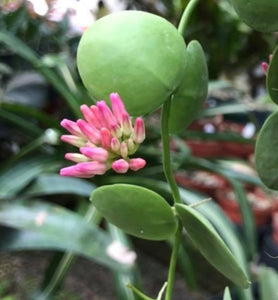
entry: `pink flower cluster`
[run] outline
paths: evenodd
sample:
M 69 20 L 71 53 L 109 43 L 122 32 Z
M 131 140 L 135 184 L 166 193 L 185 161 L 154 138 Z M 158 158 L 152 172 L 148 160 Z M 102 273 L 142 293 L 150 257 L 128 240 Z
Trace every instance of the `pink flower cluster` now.
M 71 176 L 85 178 L 89 178 L 95 175 L 101 175 L 111 168 L 118 173 L 126 173 L 129 169 L 135 171 L 144 167 L 146 163 L 144 159 L 140 158 L 129 158 L 129 156 L 134 154 L 145 138 L 145 128 L 143 119 L 139 117 L 135 119 L 134 127 L 122 101 L 117 93 L 111 93 L 110 98 L 112 111 L 108 106 L 105 101 L 100 101 L 90 107 L 83 105 L 80 108 L 85 120 L 80 119 L 75 122 L 65 119 L 61 122 L 61 126 L 65 128 L 71 135 L 62 135 L 61 140 L 79 148 L 80 153 L 66 153 L 65 158 L 76 163 L 75 165 L 60 169 L 60 176 Z

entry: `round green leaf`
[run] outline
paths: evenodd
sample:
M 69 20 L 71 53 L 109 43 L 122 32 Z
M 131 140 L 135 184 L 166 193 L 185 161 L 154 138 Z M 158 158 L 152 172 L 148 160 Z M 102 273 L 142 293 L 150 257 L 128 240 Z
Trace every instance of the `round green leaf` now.
M 148 189 L 133 185 L 121 184 L 116 184 L 114 185 L 104 186 L 97 189 L 92 193 L 91 200 L 96 209 L 111 223 L 130 234 L 144 239 L 153 240 L 164 240 L 172 236 L 175 232 L 177 228 L 177 223 L 170 205 L 166 201 L 166 200 L 156 193 Z
M 176 204 L 175 206 L 177 213 L 181 220 L 189 236 L 195 245 L 206 259 L 219 271 L 237 285 L 243 288 L 248 288 L 249 284 L 248 280 L 244 272 L 235 259 L 233 255 L 210 223 L 199 212 L 192 208 L 188 206 L 181 204 Z
M 232 3 L 237 13 L 242 20 L 244 22 L 252 28 L 259 31 L 264 32 L 273 32 L 278 31 L 278 0 L 232 0 Z
M 203 103 L 206 98 L 208 89 L 208 73 L 205 55 L 201 46 L 198 41 L 191 41 L 186 50 L 186 66 L 185 71 L 182 82 L 180 86 L 174 96 L 174 98 L 171 104 L 171 107 L 169 119 L 169 125 L 171 133 L 176 133 L 187 127 L 196 117 Z
M 267 75 L 267 86 L 268 92 L 272 101 L 278 104 L 278 47 L 277 47 L 273 54 L 268 70 Z
M 118 13 L 112 14 L 98 20 L 86 31 L 82 37 L 78 48 L 77 61 L 79 72 L 84 84 L 89 91 L 95 98 L 108 100 L 110 92 L 118 92 L 125 104 L 128 111 L 131 115 L 142 115 L 153 111 L 166 101 L 179 85 L 184 71 L 185 63 L 185 45 L 182 37 L 175 27 L 163 18 L 149 13 L 137 11 L 125 11 Z
M 260 132 L 256 143 L 255 152 L 255 158 L 256 168 L 261 179 L 263 183 L 271 189 L 278 190 L 278 140 L 277 136 L 278 128 L 278 110 L 268 117 L 262 128 Z

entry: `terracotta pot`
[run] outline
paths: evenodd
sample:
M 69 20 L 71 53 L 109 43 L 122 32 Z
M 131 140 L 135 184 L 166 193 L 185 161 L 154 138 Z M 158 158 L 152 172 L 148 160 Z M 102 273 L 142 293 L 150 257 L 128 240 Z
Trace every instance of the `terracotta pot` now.
M 190 140 L 186 140 L 186 144 L 190 149 L 194 156 L 207 158 L 214 157 L 227 157 L 248 158 L 254 151 L 254 144 L 245 144 L 233 142 L 215 141 L 208 141 Z
M 272 209 L 273 209 L 271 200 L 260 193 L 252 191 L 247 192 L 247 197 L 249 201 L 252 208 L 255 220 L 256 225 L 262 225 L 268 223 L 271 219 Z M 237 224 L 242 224 L 242 219 L 239 206 L 236 200 L 234 192 L 230 188 L 225 190 L 217 190 L 216 197 L 217 201 L 222 208 L 226 214 L 231 220 Z
M 228 186 L 226 185 L 228 184 L 226 180 L 222 177 L 213 173 L 205 171 L 182 171 L 175 173 L 174 177 L 179 185 L 183 187 L 192 189 L 208 195 L 212 197 L 215 197 L 215 192 L 216 194 L 217 189 L 223 189 Z
M 222 142 L 214 141 L 204 141 L 192 140 L 188 140 L 187 139 L 186 144 L 190 149 L 192 153 L 194 156 L 207 158 L 212 157 L 221 157 L 225 156 L 225 151 L 223 147 L 223 143 Z

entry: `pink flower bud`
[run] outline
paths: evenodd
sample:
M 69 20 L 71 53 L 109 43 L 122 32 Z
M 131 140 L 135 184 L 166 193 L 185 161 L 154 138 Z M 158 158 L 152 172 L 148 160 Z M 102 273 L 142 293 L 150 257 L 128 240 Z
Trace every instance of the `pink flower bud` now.
M 65 153 L 65 158 L 69 160 L 77 163 L 81 162 L 85 162 L 89 161 L 89 158 L 81 154 L 77 153 L 67 153 L 66 155 Z
M 106 125 L 100 114 L 98 107 L 94 105 L 93 104 L 90 108 L 95 117 L 95 123 L 94 121 L 95 127 L 99 129 L 106 126 Z
M 132 132 L 132 127 L 130 117 L 127 113 L 124 113 L 122 116 L 122 126 L 123 134 L 126 136 L 130 136 L 130 135 Z
M 131 170 L 136 171 L 137 171 L 142 168 L 145 167 L 146 163 L 146 161 L 144 159 L 140 158 L 133 158 L 135 159 L 130 159 L 129 166 Z
M 134 127 L 134 134 L 133 139 L 135 142 L 135 143 L 139 144 L 143 142 L 145 138 L 145 128 L 143 119 L 139 117 L 139 118 L 136 119 Z
M 129 167 L 128 161 L 127 163 L 124 159 L 119 159 L 112 163 L 112 166 L 111 166 L 114 171 L 118 173 L 126 173 L 128 171 Z
M 86 156 L 86 157 L 90 158 L 95 161 L 102 162 L 106 162 L 108 158 L 109 153 L 108 152 L 108 151 L 102 148 L 98 147 L 90 148 L 92 147 L 82 147 L 81 149 L 80 147 L 80 152 Z
M 132 154 L 136 151 L 137 147 L 134 143 L 134 142 L 132 138 L 129 138 L 127 141 L 127 145 L 129 154 Z
M 120 138 L 122 137 L 122 131 L 119 125 L 117 124 L 112 124 L 110 128 L 111 130 L 111 134 L 113 137 Z
M 105 102 L 106 101 L 100 101 L 96 103 L 99 110 L 100 115 L 104 121 L 106 125 L 106 128 L 110 129 L 111 125 L 116 123 L 116 120 L 110 109 Z
M 79 148 L 80 147 L 84 146 L 86 142 L 86 140 L 84 138 L 73 135 L 62 135 L 61 138 L 62 141 L 72 145 Z
M 60 175 L 63 176 L 67 176 L 83 178 L 88 178 L 93 176 L 95 175 L 87 175 L 83 174 L 78 170 L 77 169 L 76 165 L 72 166 L 71 166 L 64 168 L 63 167 L 60 171 Z
M 76 122 L 82 133 L 94 144 L 98 144 L 100 141 L 100 135 L 98 130 L 91 124 L 86 123 L 84 120 L 79 119 L 77 122 Z
M 118 153 L 120 149 L 120 143 L 118 139 L 114 137 L 111 139 L 111 150 L 116 153 Z
M 127 158 L 128 154 L 128 148 L 126 142 L 122 142 L 120 146 L 120 153 L 123 158 Z
M 98 128 L 100 127 L 96 125 L 100 125 L 98 123 L 98 121 L 95 116 L 92 110 L 86 105 L 82 105 L 80 108 L 81 111 L 84 116 L 85 119 L 89 124 L 93 124 L 96 128 Z
M 78 126 L 75 121 L 74 123 L 73 121 L 67 119 L 63 119 L 60 124 L 60 125 L 68 131 L 73 135 L 78 135 L 76 136 L 84 137 L 84 136 L 80 130 Z
M 105 173 L 106 171 L 106 164 L 94 161 L 92 162 L 82 162 L 77 164 L 76 166 L 77 172 L 78 170 L 81 174 L 91 176 L 97 175 L 101 175 Z
M 263 63 L 262 61 L 261 66 L 265 74 L 267 74 L 268 69 L 269 65 L 268 63 L 264 62 Z
M 121 99 L 118 94 L 119 93 L 111 93 L 110 95 L 110 99 L 113 113 L 119 124 L 121 124 L 122 120 L 122 118 L 123 114 L 127 114 L 125 107 Z
M 101 144 L 103 148 L 109 149 L 110 147 L 111 141 L 111 137 L 112 139 L 110 132 L 107 128 L 102 128 L 100 132 L 101 138 Z

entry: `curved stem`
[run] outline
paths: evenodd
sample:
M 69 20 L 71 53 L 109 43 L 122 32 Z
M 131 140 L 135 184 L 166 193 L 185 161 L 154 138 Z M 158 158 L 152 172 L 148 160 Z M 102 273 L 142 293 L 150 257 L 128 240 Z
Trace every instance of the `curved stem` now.
M 178 27 L 178 31 L 183 35 L 184 35 L 186 27 L 187 27 L 189 20 L 190 17 L 196 6 L 199 2 L 201 0 L 191 0 L 186 7 L 184 11 Z
M 175 239 L 171 256 L 170 264 L 168 274 L 168 281 L 166 293 L 165 300 L 171 300 L 172 293 L 173 289 L 175 274 L 177 258 L 178 258 L 179 247 L 181 242 L 182 224 L 180 220 L 179 219 L 178 229 L 175 235 Z
M 163 150 L 162 156 L 163 158 L 163 165 L 164 171 L 168 184 L 169 184 L 173 194 L 173 198 L 175 203 L 181 203 L 181 200 L 178 187 L 173 176 L 171 164 L 170 153 L 170 147 L 169 128 L 168 123 L 171 104 L 171 98 L 164 103 L 162 110 L 161 123 L 161 134 Z

